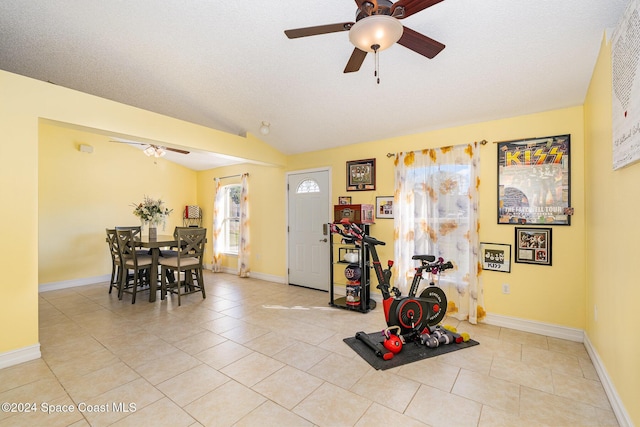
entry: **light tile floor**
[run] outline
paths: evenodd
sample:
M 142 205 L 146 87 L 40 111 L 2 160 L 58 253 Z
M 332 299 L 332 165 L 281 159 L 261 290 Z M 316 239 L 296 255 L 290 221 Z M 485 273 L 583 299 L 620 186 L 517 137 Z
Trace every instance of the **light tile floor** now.
M 39 297 L 41 359 L 0 370 L 0 402 L 16 403 L 31 413 L 0 412 L 0 426 L 164 426 L 484 426 L 618 426 L 616 419 L 583 344 L 487 325 L 473 325 L 448 318 L 445 322 L 472 336 L 480 345 L 389 370 L 376 372 L 341 340 L 360 330 L 370 332 L 385 328 L 380 306 L 366 315 L 328 307 L 328 293 L 263 281 L 206 272 L 207 298 L 203 300 L 200 294 L 187 295 L 179 308 L 175 297 L 149 304 L 146 292 L 132 306 L 129 294 L 121 301 L 102 284 L 41 293 Z

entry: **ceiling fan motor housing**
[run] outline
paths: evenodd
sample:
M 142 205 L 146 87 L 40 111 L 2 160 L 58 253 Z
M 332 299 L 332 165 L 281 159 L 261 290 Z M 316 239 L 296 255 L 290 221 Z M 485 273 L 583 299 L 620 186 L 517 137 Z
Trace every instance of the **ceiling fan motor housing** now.
M 363 18 L 367 17 L 371 15 L 391 15 L 390 9 L 393 3 L 388 0 L 377 0 L 377 10 L 373 10 L 374 4 L 370 2 L 366 1 L 362 3 L 361 7 L 358 8 L 356 12 L 356 22 Z

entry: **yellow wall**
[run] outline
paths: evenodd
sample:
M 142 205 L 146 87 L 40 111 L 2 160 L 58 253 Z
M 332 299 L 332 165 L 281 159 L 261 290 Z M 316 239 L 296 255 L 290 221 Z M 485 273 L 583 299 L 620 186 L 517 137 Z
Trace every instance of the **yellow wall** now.
M 285 195 L 285 181 L 283 168 L 250 164 L 243 164 L 213 169 L 198 173 L 198 193 L 199 204 L 205 208 L 204 220 L 206 224 L 212 224 L 212 210 L 215 191 L 215 178 L 231 176 L 249 172 L 249 196 L 250 204 L 251 244 L 250 268 L 254 275 L 259 274 L 277 281 L 283 281 L 286 275 L 286 254 Z M 223 267 L 237 271 L 237 256 L 223 255 Z M 221 181 L 222 186 L 240 182 L 240 177 L 225 179 Z M 208 255 L 206 263 L 212 264 L 212 241 L 207 243 Z
M 480 241 L 511 244 L 513 251 L 514 237 L 514 225 L 497 225 L 497 154 L 495 141 L 566 134 L 571 134 L 571 203 L 575 210 L 571 226 L 557 226 L 553 228 L 553 266 L 542 266 L 513 263 L 511 274 L 489 271 L 483 272 L 486 312 L 575 328 L 585 329 L 584 229 L 585 225 L 584 194 L 584 158 L 583 107 L 565 109 L 441 130 L 321 151 L 290 156 L 288 169 L 292 170 L 328 166 L 332 167 L 333 198 L 335 204 L 341 195 L 351 196 L 353 203 L 375 203 L 375 196 L 393 196 L 394 180 L 392 158 L 387 158 L 387 152 L 408 151 L 487 140 L 488 144 L 481 146 Z M 376 157 L 376 191 L 346 192 L 346 161 Z M 388 243 L 393 241 L 393 220 L 379 218 L 371 228 L 371 234 Z M 381 260 L 393 259 L 393 245 L 387 245 L 379 249 Z M 507 295 L 501 293 L 502 283 L 511 284 L 511 293 Z
M 640 299 L 638 249 L 640 234 L 637 217 L 640 210 L 640 198 L 637 193 L 640 180 L 640 164 L 631 165 L 616 171 L 612 170 L 612 93 L 611 46 L 604 39 L 585 103 L 586 143 L 586 168 L 585 185 L 588 190 L 586 204 L 587 217 L 586 230 L 586 264 L 587 320 L 585 328 L 589 339 L 596 349 L 630 416 L 640 426 L 640 408 L 637 404 L 640 387 L 640 343 L 634 336 L 635 327 L 638 323 L 637 304 Z M 597 306 L 597 320 L 595 313 Z
M 70 280 L 97 277 L 111 273 L 111 262 L 105 239 L 105 228 L 109 227 L 140 224 L 139 219 L 133 215 L 131 204 L 141 202 L 145 196 L 162 199 L 167 207 L 173 209 L 165 228 L 165 234 L 171 234 L 176 225 L 182 225 L 182 208 L 188 204 L 196 204 L 196 172 L 163 159 L 148 158 L 139 150 L 124 144 L 110 143 L 108 137 L 43 121 L 40 125 L 39 140 L 38 212 L 39 222 L 39 285 Z M 93 153 L 80 152 L 78 147 L 81 143 L 93 147 Z M 158 233 L 164 233 L 161 226 Z

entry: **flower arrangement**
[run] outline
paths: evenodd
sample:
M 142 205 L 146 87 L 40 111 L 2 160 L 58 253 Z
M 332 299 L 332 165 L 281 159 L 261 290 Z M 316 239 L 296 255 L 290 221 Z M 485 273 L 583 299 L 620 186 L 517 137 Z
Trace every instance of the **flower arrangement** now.
M 143 202 L 138 204 L 131 204 L 135 208 L 133 214 L 139 218 L 142 224 L 150 224 L 157 227 L 162 222 L 163 230 L 166 225 L 166 217 L 174 210 L 164 207 L 164 202 L 160 199 L 153 199 L 145 195 Z

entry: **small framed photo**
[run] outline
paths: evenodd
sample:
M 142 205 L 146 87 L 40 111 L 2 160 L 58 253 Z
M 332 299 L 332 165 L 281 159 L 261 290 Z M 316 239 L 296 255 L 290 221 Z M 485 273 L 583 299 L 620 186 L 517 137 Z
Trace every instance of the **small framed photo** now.
M 525 263 L 552 266 L 552 228 L 537 228 L 515 227 L 515 262 L 520 263 Z
M 347 161 L 346 164 L 347 191 L 362 191 L 375 190 L 376 186 L 376 179 L 375 170 L 376 158 L 371 159 L 352 161 Z
M 480 242 L 480 252 L 482 259 L 482 266 L 483 270 L 489 270 L 510 273 L 511 265 L 511 245 L 507 244 L 489 243 Z
M 390 219 L 394 218 L 393 211 L 393 206 L 394 196 L 377 196 L 376 199 L 376 218 L 390 218 Z
M 339 205 L 347 205 L 351 204 L 352 198 L 349 196 L 339 196 Z

